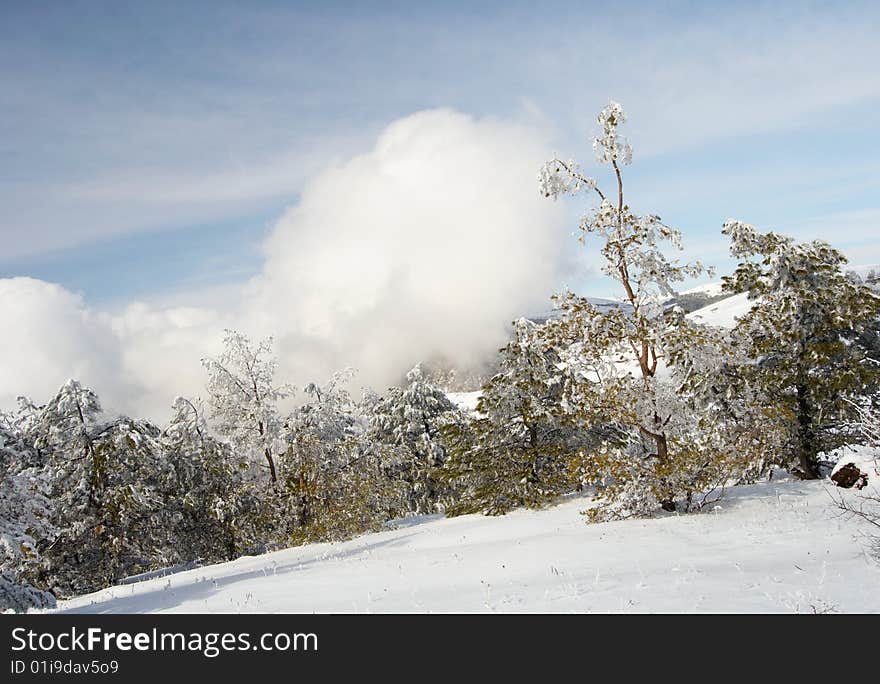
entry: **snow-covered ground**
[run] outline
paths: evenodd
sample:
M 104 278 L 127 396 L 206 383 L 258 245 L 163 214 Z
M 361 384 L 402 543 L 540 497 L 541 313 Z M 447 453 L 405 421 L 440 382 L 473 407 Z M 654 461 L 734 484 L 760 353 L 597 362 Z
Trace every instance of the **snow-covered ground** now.
M 478 401 L 483 392 L 478 390 L 469 392 L 453 392 L 447 393 L 448 399 L 461 410 L 469 414 L 475 413 Z
M 747 293 L 740 293 L 708 305 L 689 314 L 688 317 L 697 322 L 707 325 L 729 328 L 733 328 L 737 320 L 749 312 L 755 302 L 748 299 Z
M 825 482 L 803 482 L 784 479 L 734 489 L 719 503 L 704 513 L 589 525 L 579 513 L 589 502 L 575 498 L 541 511 L 520 510 L 503 517 L 466 516 L 448 519 L 433 515 L 399 522 L 396 529 L 363 536 L 345 543 L 311 545 L 202 568 L 126 586 L 118 586 L 59 604 L 60 611 L 81 612 L 634 612 L 646 611 L 801 612 L 880 612 L 880 568 L 866 551 L 860 523 L 839 517 L 827 490 L 859 497 L 857 492 L 838 490 Z
M 696 286 L 689 289 L 683 290 L 678 293 L 679 295 L 700 294 L 713 297 L 720 297 L 723 293 L 723 282 L 717 281 Z

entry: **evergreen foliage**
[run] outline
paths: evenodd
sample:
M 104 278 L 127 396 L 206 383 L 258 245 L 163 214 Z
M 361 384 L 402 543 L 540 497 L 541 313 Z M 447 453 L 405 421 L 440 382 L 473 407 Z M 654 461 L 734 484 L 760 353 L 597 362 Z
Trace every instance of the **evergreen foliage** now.
M 298 543 L 346 539 L 356 534 L 378 529 L 387 518 L 399 495 L 392 482 L 383 477 L 382 460 L 384 453 L 381 449 L 372 449 L 364 436 L 368 421 L 345 387 L 354 374 L 348 369 L 336 373 L 324 384 L 311 383 L 303 389 L 309 399 L 290 414 L 284 426 L 283 437 L 286 447 L 282 460 L 281 475 L 284 492 L 282 498 L 286 528 L 282 538 L 288 543 Z
M 407 373 L 405 387 L 390 387 L 384 396 L 378 398 L 370 408 L 370 425 L 368 439 L 391 448 L 386 453 L 386 476 L 401 483 L 404 500 L 399 515 L 432 513 L 442 509 L 451 495 L 442 482 L 439 471 L 446 460 L 447 452 L 442 433 L 443 428 L 464 418 L 444 392 L 430 384 L 418 364 Z
M 30 585 L 24 577 L 33 572 L 40 562 L 38 542 L 50 535 L 50 528 L 47 521 L 49 501 L 42 490 L 41 470 L 34 466 L 37 456 L 7 422 L 5 416 L 0 415 L 0 611 L 26 612 L 30 608 L 42 608 L 55 606 L 55 596 Z
M 458 499 L 447 508 L 451 515 L 476 512 L 498 515 L 520 506 L 538 507 L 576 486 L 568 466 L 569 455 L 578 445 L 578 434 L 570 424 L 563 403 L 563 393 L 566 377 L 557 368 L 558 357 L 553 349 L 546 347 L 539 334 L 539 326 L 523 318 L 514 324 L 514 339 L 500 351 L 500 371 L 484 385 L 477 407 L 477 415 L 468 422 L 451 424 L 443 430 L 449 446 L 449 457 L 443 469 L 443 477 L 458 494 Z
M 869 356 L 877 344 L 877 320 L 880 315 L 880 298 L 869 287 L 844 274 L 845 257 L 825 242 L 796 243 L 792 238 L 771 232 L 763 233 L 741 221 L 729 220 L 722 231 L 731 239 L 731 253 L 742 260 L 732 276 L 725 278 L 725 287 L 732 292 L 746 292 L 755 302 L 750 312 L 739 321 L 735 333 L 747 348 L 747 355 L 754 361 L 742 368 L 748 382 L 763 391 L 768 408 L 767 413 L 782 434 L 782 440 L 774 446 L 781 465 L 797 468 L 804 478 L 820 477 L 820 453 L 831 451 L 855 438 L 847 429 L 852 419 L 853 400 L 875 392 L 880 373 L 876 362 Z
M 236 456 L 231 446 L 212 437 L 199 404 L 179 396 L 173 403 L 173 417 L 159 439 L 170 466 L 164 486 L 166 504 L 172 508 L 172 516 L 175 521 L 174 534 L 178 547 L 187 551 L 177 559 L 182 562 L 197 560 L 209 562 L 227 560 L 258 550 L 262 545 L 261 523 L 265 525 L 262 505 L 250 464 L 246 458 Z
M 26 575 L 35 584 L 49 589 L 59 596 L 67 596 L 105 586 L 133 572 L 142 572 L 173 557 L 174 540 L 171 521 L 164 505 L 162 485 L 167 467 L 158 444 L 159 430 L 148 422 L 122 417 L 105 420 L 97 395 L 73 380 L 66 382 L 56 395 L 28 424 L 27 436 L 41 455 L 44 465 L 39 477 L 49 501 L 45 523 L 48 533 L 38 546 L 40 562 L 27 568 Z

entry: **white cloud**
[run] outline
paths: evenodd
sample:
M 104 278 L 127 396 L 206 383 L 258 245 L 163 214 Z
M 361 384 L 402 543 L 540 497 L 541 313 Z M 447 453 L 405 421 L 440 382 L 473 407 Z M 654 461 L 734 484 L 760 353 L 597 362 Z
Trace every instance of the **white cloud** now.
M 180 394 L 196 397 L 204 385 L 204 375 L 200 362 L 203 357 L 219 353 L 222 329 L 235 324 L 233 312 L 191 307 L 178 307 L 157 309 L 143 303 L 136 302 L 128 306 L 121 314 L 112 317 L 111 326 L 117 342 L 124 378 L 132 387 L 125 396 L 116 396 L 116 387 L 110 389 L 107 404 L 122 411 L 150 417 L 164 417 L 174 397 Z
M 58 285 L 26 277 L 0 279 L 0 317 L 4 322 L 0 343 L 0 409 L 13 409 L 18 395 L 29 396 L 38 403 L 46 402 L 67 378 L 77 378 L 96 390 L 108 410 L 163 417 L 176 393 L 197 393 L 203 381 L 199 360 L 204 356 L 218 352 L 220 331 L 228 321 L 215 311 L 183 307 L 155 310 L 142 303 L 133 303 L 118 317 L 89 308 L 80 297 Z
M 317 366 L 324 372 L 347 363 L 360 368 L 363 379 L 372 383 L 388 380 L 405 365 L 437 352 L 463 359 L 484 354 L 504 341 L 505 325 L 514 317 L 546 304 L 549 293 L 558 285 L 569 242 L 560 208 L 538 196 L 535 174 L 547 151 L 531 129 L 491 119 L 477 120 L 446 109 L 417 113 L 388 126 L 371 152 L 326 171 L 305 186 L 300 203 L 282 217 L 266 245 L 267 259 L 263 273 L 251 285 L 248 296 L 250 319 L 259 329 L 276 331 L 286 360 L 296 374 Z M 297 355 L 304 344 L 319 350 L 318 358 Z
M 80 298 L 59 286 L 30 278 L 0 279 L 0 318 L 3 322 L 3 331 L 0 335 L 0 407 L 13 407 L 18 394 L 33 395 L 35 399 L 46 401 L 69 376 L 87 379 L 99 391 L 112 391 L 119 398 L 132 386 L 122 371 L 121 352 L 106 317 L 89 310 Z
M 537 190 L 536 171 L 548 153 L 540 134 L 530 127 L 494 119 L 476 119 L 447 109 L 416 113 L 389 125 L 370 152 L 327 168 L 304 186 L 299 203 L 280 218 L 266 244 L 263 272 L 221 307 L 155 308 L 136 302 L 115 317 L 89 310 L 80 298 L 55 285 L 28 279 L 0 279 L 0 316 L 14 332 L 0 339 L 0 377 L 4 378 L 0 406 L 22 391 L 42 401 L 69 375 L 99 389 L 110 407 L 158 417 L 176 393 L 198 393 L 204 381 L 198 359 L 217 352 L 223 327 L 237 327 L 252 335 L 274 334 L 284 376 L 298 384 L 318 379 L 347 364 L 360 369 L 359 382 L 379 387 L 396 381 L 408 365 L 437 353 L 467 363 L 489 353 L 504 341 L 508 322 L 514 317 L 546 306 L 548 295 L 560 284 L 572 246 L 562 207 L 543 199 Z

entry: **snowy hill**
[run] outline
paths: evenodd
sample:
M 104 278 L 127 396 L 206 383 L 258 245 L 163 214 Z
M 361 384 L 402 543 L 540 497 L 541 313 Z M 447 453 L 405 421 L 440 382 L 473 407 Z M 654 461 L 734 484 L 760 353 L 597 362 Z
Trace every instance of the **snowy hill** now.
M 734 325 L 735 319 L 747 312 L 751 305 L 746 294 L 732 295 L 722 292 L 722 282 L 711 282 L 682 291 L 663 301 L 664 306 L 681 306 L 692 317 L 708 324 L 729 327 Z M 627 311 L 631 310 L 628 303 L 616 300 L 588 297 L 589 301 L 600 310 L 607 310 L 613 308 L 621 308 Z M 526 317 L 537 323 L 542 323 L 559 315 L 559 311 L 552 310 Z M 866 270 L 872 267 L 862 267 Z
M 749 312 L 753 304 L 748 298 L 747 292 L 726 297 L 690 313 L 688 317 L 695 321 L 708 325 L 730 328 L 734 327 L 737 319 Z
M 716 281 L 701 285 L 685 290 L 678 292 L 679 296 L 684 295 L 695 295 L 700 294 L 709 297 L 720 297 L 724 295 L 723 290 L 723 283 L 720 281 Z
M 450 401 L 463 411 L 469 414 L 473 414 L 476 410 L 477 404 L 482 393 L 481 389 L 469 392 L 450 392 L 446 394 Z
M 853 272 L 860 276 L 862 279 L 872 283 L 876 282 L 880 276 L 880 264 L 862 264 L 860 265 L 845 265 L 844 270 L 848 272 Z
M 631 305 L 627 302 L 621 300 L 595 297 L 587 297 L 586 299 L 594 306 L 601 311 L 606 311 L 612 309 L 621 309 L 628 312 L 632 310 Z M 526 316 L 527 319 L 539 324 L 560 316 L 559 310 L 551 309 Z
M 705 513 L 589 525 L 579 513 L 589 502 L 577 498 L 541 511 L 520 510 L 503 517 L 466 516 L 450 519 L 432 515 L 399 522 L 396 528 L 341 543 L 311 545 L 202 568 L 126 586 L 118 586 L 59 604 L 60 611 L 105 613 L 116 612 L 602 612 L 676 611 L 771 612 L 880 612 L 880 568 L 855 539 L 861 530 L 856 522 L 842 519 L 832 505 L 827 482 L 803 482 L 784 479 L 736 489 Z

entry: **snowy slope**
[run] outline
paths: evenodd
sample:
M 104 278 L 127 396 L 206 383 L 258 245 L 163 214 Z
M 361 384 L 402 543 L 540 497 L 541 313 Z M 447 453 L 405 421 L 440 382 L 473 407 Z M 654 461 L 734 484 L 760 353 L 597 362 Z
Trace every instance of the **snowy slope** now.
M 704 295 L 714 297 L 721 296 L 723 293 L 723 282 L 718 281 L 696 286 L 692 288 L 685 290 L 679 292 L 679 295 L 704 294 Z
M 857 273 L 860 277 L 865 278 L 872 274 L 880 274 L 880 264 L 862 264 L 860 265 L 846 265 L 844 268 L 845 271 L 851 271 Z
M 740 293 L 708 305 L 689 314 L 688 317 L 695 321 L 708 325 L 730 328 L 734 327 L 737 319 L 749 312 L 753 304 L 748 298 L 747 293 Z
M 607 311 L 613 309 L 621 309 L 628 312 L 633 309 L 628 302 L 616 299 L 593 297 L 587 297 L 587 300 L 594 306 L 601 311 Z M 560 315 L 560 311 L 556 309 L 551 309 L 525 316 L 527 319 L 537 323 L 543 323 Z
M 475 413 L 478 401 L 483 392 L 478 390 L 469 392 L 450 392 L 446 395 L 450 401 L 463 411 L 469 414 Z
M 737 489 L 708 513 L 588 525 L 579 513 L 588 502 L 578 498 L 541 511 L 516 511 L 504 517 L 465 516 L 448 520 L 437 516 L 410 519 L 393 529 L 343 543 L 312 545 L 193 570 L 132 585 L 115 587 L 59 604 L 62 612 L 380 612 L 761 611 L 782 612 L 843 611 L 880 612 L 880 569 L 858 542 L 859 523 L 839 518 L 823 482 L 774 481 Z

